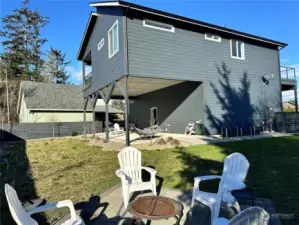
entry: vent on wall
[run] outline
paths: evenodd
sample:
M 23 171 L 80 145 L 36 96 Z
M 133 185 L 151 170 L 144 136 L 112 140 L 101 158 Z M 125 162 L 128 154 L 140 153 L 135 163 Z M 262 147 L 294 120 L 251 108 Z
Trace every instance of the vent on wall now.
M 174 26 L 171 25 L 158 22 L 149 20 L 143 20 L 143 26 L 155 29 L 171 32 L 175 32 L 175 30 Z
M 217 42 L 221 42 L 221 36 L 209 33 L 205 33 L 205 39 Z
M 104 45 L 104 38 L 102 38 L 100 42 L 99 42 L 97 47 L 98 49 L 99 52 L 100 50 Z

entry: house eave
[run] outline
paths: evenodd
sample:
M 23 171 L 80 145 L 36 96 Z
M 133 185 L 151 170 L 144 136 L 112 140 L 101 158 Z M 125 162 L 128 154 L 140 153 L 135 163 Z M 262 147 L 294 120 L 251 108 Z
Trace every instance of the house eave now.
M 154 9 L 142 6 L 127 2 L 123 1 L 106 1 L 104 2 L 92 2 L 91 1 L 90 6 L 95 7 L 122 7 L 129 8 L 135 10 L 144 12 L 158 16 L 178 21 L 203 27 L 209 29 L 228 34 L 253 40 L 263 43 L 273 45 L 279 47 L 285 47 L 288 45 L 285 43 L 253 35 L 246 33 L 223 27 L 207 23 L 189 18 L 169 13 Z
M 77 60 L 82 60 L 85 50 L 86 47 L 89 39 L 90 34 L 91 34 L 95 24 L 96 20 L 99 15 L 98 13 L 92 12 L 90 15 L 85 31 L 81 42 L 79 50 L 77 56 Z

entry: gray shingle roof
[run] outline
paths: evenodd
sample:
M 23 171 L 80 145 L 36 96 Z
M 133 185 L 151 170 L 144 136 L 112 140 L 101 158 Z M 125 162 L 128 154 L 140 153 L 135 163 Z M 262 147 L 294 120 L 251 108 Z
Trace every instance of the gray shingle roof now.
M 21 85 L 21 89 L 24 93 L 24 98 L 26 105 L 28 109 L 43 110 L 50 110 L 61 111 L 72 110 L 76 111 L 81 110 L 83 111 L 83 107 L 84 103 L 82 86 L 69 85 L 65 84 L 48 83 L 28 81 L 22 81 Z M 104 112 L 106 107 L 97 105 L 95 110 L 98 112 Z M 114 113 L 120 113 L 123 112 L 110 106 L 109 108 L 109 112 Z M 86 110 L 91 110 L 91 106 L 89 103 Z

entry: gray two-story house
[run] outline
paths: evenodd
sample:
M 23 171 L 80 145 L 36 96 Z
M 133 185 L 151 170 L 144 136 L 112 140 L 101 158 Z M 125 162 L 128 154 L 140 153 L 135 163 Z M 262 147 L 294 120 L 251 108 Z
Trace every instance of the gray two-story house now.
M 294 77 L 281 78 L 279 52 L 287 44 L 180 16 L 122 1 L 94 2 L 89 5 L 96 8 L 96 12 L 91 13 L 81 44 L 77 58 L 83 62 L 84 95 L 85 101 L 102 98 L 108 103 L 110 98 L 126 99 L 126 124 L 133 123 L 140 128 L 148 127 L 151 123 L 158 124 L 167 132 L 183 133 L 187 123 L 201 120 L 205 123 L 206 133 L 213 134 L 219 133 L 222 127 L 250 126 L 268 120 L 274 112 L 280 112 L 282 105 L 282 90 L 296 90 L 296 82 Z M 85 65 L 91 66 L 93 71 L 89 74 L 85 74 Z

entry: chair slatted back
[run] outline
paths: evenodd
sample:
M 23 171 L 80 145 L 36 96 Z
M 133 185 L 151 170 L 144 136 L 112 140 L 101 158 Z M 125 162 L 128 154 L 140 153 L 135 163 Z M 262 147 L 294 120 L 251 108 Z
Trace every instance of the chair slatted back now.
M 118 123 L 114 123 L 114 128 L 116 132 L 120 131 L 120 127 Z
M 222 177 L 223 175 L 224 180 L 223 185 L 225 185 L 229 188 L 230 187 L 230 183 L 234 182 L 242 182 L 245 180 L 249 167 L 249 163 L 245 156 L 240 153 L 234 153 L 225 158 L 224 163 L 224 167 Z
M 140 182 L 142 181 L 141 176 L 141 152 L 136 149 L 137 148 L 131 147 L 126 147 L 118 154 L 118 158 L 120 165 L 121 169 L 129 179 L 129 180 L 131 183 Z
M 10 185 L 6 184 L 5 185 L 5 191 L 6 197 L 9 207 L 11 214 L 13 218 L 18 225 L 38 225 L 38 223 L 33 219 L 30 216 L 25 210 L 22 206 L 22 205 L 18 197 L 16 192 Z
M 263 209 L 259 207 L 251 207 L 242 211 L 231 219 L 229 222 L 229 225 L 267 225 L 270 217 L 268 213 Z

